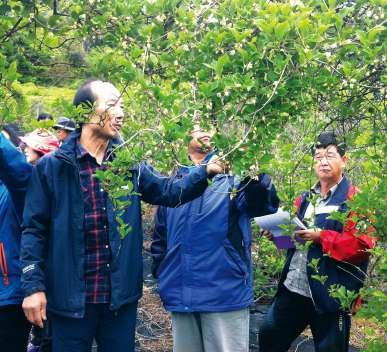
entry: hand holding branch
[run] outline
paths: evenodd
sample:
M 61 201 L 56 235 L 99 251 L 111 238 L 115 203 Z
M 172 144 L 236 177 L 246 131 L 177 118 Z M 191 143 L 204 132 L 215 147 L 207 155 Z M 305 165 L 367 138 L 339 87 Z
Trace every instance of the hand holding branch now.
M 227 164 L 223 161 L 222 161 L 218 155 L 213 155 L 207 164 L 207 173 L 210 175 L 214 175 L 222 173 L 226 173 L 228 172 L 228 168 Z

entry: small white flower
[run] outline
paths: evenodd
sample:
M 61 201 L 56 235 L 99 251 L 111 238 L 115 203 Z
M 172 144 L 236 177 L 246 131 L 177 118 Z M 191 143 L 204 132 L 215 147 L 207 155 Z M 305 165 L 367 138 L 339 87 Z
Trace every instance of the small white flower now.
M 211 13 L 207 19 L 206 22 L 209 23 L 218 23 L 217 17 L 216 19 L 212 13 Z
M 302 6 L 304 5 L 302 1 L 298 0 L 290 0 L 289 3 L 291 6 L 298 6 L 296 5 Z
M 247 62 L 249 63 L 245 66 L 247 71 L 248 70 L 249 70 L 253 67 L 251 62 Z

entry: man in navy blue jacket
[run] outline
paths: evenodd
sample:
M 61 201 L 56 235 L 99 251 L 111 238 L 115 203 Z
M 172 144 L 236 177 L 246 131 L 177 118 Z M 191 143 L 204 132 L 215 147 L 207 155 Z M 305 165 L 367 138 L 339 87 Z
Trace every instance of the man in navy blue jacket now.
M 250 221 L 251 217 L 270 214 L 277 211 L 279 201 L 274 187 L 268 175 L 261 173 L 257 179 L 246 179 L 240 183 L 235 176 L 227 174 L 219 174 L 214 177 L 212 185 L 198 198 L 176 209 L 161 207 L 157 211 L 151 251 L 154 260 L 153 273 L 158 279 L 159 293 L 166 309 L 172 312 L 172 325 L 174 345 L 174 352 L 247 352 L 249 348 L 249 306 L 254 300 L 251 255 L 251 234 Z M 188 152 L 194 165 L 205 164 L 211 154 L 210 134 L 198 129 L 193 132 Z M 195 167 L 181 167 L 177 173 L 176 178 L 192 173 Z
M 358 191 L 343 173 L 346 164 L 345 145 L 337 139 L 333 132 L 325 132 L 320 135 L 313 148 L 314 168 L 319 181 L 311 191 L 303 193 L 295 202 L 298 219 L 309 222 L 311 229 L 295 231 L 302 239 L 309 242 L 308 249 L 296 248 L 289 249 L 275 299 L 260 330 L 259 344 L 261 352 L 284 352 L 288 350 L 293 340 L 309 325 L 313 335 L 315 350 L 319 352 L 347 352 L 350 329 L 350 316 L 341 306 L 339 301 L 329 295 L 330 288 L 336 285 L 342 286 L 348 290 L 356 292 L 362 287 L 366 273 L 369 254 L 367 250 L 375 245 L 374 240 L 370 235 L 372 227 L 363 232 L 359 230 L 354 218 L 350 216 L 345 224 L 328 217 L 334 211 L 344 212 L 348 210 L 347 200 L 352 198 Z M 314 279 L 314 275 L 319 275 L 323 280 Z M 311 263 L 313 262 L 317 263 L 317 270 Z
M 106 160 L 113 156 L 114 141 L 118 136 L 124 119 L 121 94 L 111 83 L 93 79 L 79 88 L 74 99 L 74 106 L 88 106 L 91 110 L 88 122 L 72 134 L 56 152 L 40 160 L 32 172 L 23 218 L 24 229 L 22 239 L 22 283 L 25 295 L 23 306 L 26 315 L 32 323 L 41 326 L 46 318 L 46 305 L 49 312 L 52 328 L 54 352 L 65 351 L 89 352 L 94 337 L 97 341 L 100 351 L 133 351 L 137 303 L 142 293 L 142 238 L 140 201 L 171 206 L 176 206 L 200 195 L 207 186 L 207 176 L 220 172 L 223 168 L 214 160 L 209 165 L 197 167 L 188 177 L 177 181 L 161 176 L 146 161 L 129 169 L 135 193 L 125 198 L 131 202 L 120 219 L 131 226 L 131 232 L 124 239 L 120 239 L 115 210 L 106 192 L 95 175 L 96 170 L 104 169 Z

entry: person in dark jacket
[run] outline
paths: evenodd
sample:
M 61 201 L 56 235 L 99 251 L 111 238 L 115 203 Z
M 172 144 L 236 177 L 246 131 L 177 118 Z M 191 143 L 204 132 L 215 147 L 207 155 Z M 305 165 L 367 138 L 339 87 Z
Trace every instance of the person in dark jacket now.
M 23 293 L 21 287 L 20 277 L 21 275 L 21 266 L 19 258 L 20 252 L 21 230 L 21 223 L 25 194 L 30 176 L 31 170 L 31 165 L 27 163 L 24 156 L 17 148 L 20 141 L 19 136 L 11 126 L 5 126 L 6 133 L 0 133 L 0 346 L 2 351 L 26 352 L 28 337 L 31 325 L 25 317 L 22 308 Z M 13 145 L 8 139 L 13 141 L 17 144 Z
M 347 200 L 352 198 L 358 191 L 343 173 L 346 164 L 345 144 L 338 141 L 334 133 L 326 132 L 320 135 L 313 149 L 314 166 L 319 182 L 311 191 L 303 193 L 296 201 L 297 217 L 310 225 L 311 229 L 295 231 L 300 238 L 311 243 L 307 249 L 295 248 L 289 249 L 275 299 L 260 330 L 259 343 L 261 352 L 284 352 L 288 350 L 293 340 L 309 325 L 313 335 L 315 350 L 319 352 L 347 352 L 350 330 L 350 315 L 340 304 L 338 300 L 330 296 L 329 291 L 332 286 L 337 285 L 343 286 L 348 290 L 356 292 L 362 287 L 366 273 L 369 254 L 367 250 L 375 246 L 374 239 L 370 236 L 372 228 L 363 233 L 357 230 L 357 225 L 350 216 L 345 224 L 328 217 L 334 211 L 344 212 L 348 210 Z M 317 274 L 321 280 L 313 278 Z
M 90 351 L 93 339 L 97 341 L 99 351 L 133 351 L 137 303 L 142 294 L 142 238 L 140 201 L 170 206 L 176 206 L 200 195 L 207 188 L 207 176 L 220 172 L 222 168 L 214 158 L 207 166 L 199 166 L 188 176 L 178 181 L 160 176 L 146 161 L 134 166 L 128 172 L 134 193 L 122 198 L 131 203 L 120 217 L 123 222 L 131 227 L 130 233 L 121 240 L 115 213 L 111 200 L 95 174 L 96 170 L 105 169 L 105 162 L 114 158 L 114 140 L 118 137 L 124 118 L 121 94 L 111 83 L 93 79 L 79 88 L 74 99 L 74 106 L 90 107 L 89 121 L 68 138 L 57 151 L 39 161 L 33 171 L 27 195 L 23 219 L 24 229 L 22 239 L 22 283 L 25 294 L 23 305 L 25 313 L 30 321 L 41 326 L 46 318 L 46 304 L 52 326 L 53 351 Z
M 0 345 L 10 351 L 26 351 L 28 336 L 31 326 L 24 314 L 21 305 L 23 297 L 20 280 L 21 272 L 20 253 L 21 231 L 21 222 L 25 195 L 33 164 L 41 157 L 58 147 L 59 141 L 46 130 L 36 130 L 22 137 L 17 125 L 5 125 L 2 135 L 0 132 L 0 147 L 1 151 L 0 170 L 0 178 L 4 183 L 0 182 L 1 202 L 0 215 L 1 219 L 0 246 L 0 273 L 3 280 L 0 280 L 0 305 L 3 311 L 0 317 Z M 24 144 L 25 157 L 19 151 L 6 141 L 5 136 L 15 143 L 15 147 L 19 148 L 20 144 Z
M 178 208 L 159 207 L 155 219 L 155 225 L 151 250 L 153 258 L 153 273 L 158 279 L 159 294 L 166 309 L 172 312 L 173 352 L 247 352 L 249 348 L 249 306 L 254 300 L 251 255 L 251 234 L 250 221 L 251 217 L 276 213 L 279 202 L 275 188 L 267 174 L 261 174 L 255 179 L 247 178 L 241 182 L 235 177 L 229 174 L 219 174 L 214 177 L 212 185 L 198 198 Z M 193 133 L 188 149 L 189 156 L 194 165 L 205 164 L 212 152 L 210 134 L 197 128 Z M 192 172 L 193 167 L 181 167 L 176 174 L 177 178 Z

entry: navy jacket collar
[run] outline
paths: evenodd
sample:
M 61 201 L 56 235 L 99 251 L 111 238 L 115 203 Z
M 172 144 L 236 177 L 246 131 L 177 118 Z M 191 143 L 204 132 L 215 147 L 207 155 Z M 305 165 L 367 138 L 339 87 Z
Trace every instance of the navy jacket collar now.
M 349 179 L 344 175 L 342 180 L 341 181 L 338 185 L 337 189 L 336 189 L 328 203 L 329 204 L 340 204 L 346 201 L 350 183 Z
M 349 190 L 350 184 L 350 182 L 346 175 L 343 175 L 343 178 L 327 204 L 328 205 L 333 205 L 340 204 L 344 203 L 347 199 L 347 195 Z M 311 193 L 312 192 L 305 192 L 302 197 L 301 205 L 298 214 L 301 219 L 303 219 L 308 203 L 309 205 L 308 197 L 310 197 Z
M 60 147 L 54 152 L 54 156 L 65 160 L 75 165 L 76 163 L 76 158 L 77 154 L 76 150 L 77 142 L 80 139 L 81 129 L 77 129 L 73 131 Z M 112 151 L 115 146 L 119 145 L 121 141 L 117 139 L 110 139 L 108 146 L 108 154 Z

